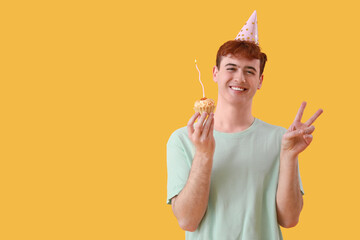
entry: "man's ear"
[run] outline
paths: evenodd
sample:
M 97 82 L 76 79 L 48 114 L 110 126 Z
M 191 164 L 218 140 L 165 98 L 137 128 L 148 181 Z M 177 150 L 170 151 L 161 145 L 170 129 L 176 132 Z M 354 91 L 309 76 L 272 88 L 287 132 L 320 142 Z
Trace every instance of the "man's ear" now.
M 217 75 L 219 70 L 218 70 L 217 66 L 214 66 L 213 69 L 213 78 L 214 82 L 218 83 L 216 82 L 218 82 Z
M 262 74 L 259 79 L 259 83 L 258 88 L 259 90 L 261 88 L 264 76 L 263 74 Z

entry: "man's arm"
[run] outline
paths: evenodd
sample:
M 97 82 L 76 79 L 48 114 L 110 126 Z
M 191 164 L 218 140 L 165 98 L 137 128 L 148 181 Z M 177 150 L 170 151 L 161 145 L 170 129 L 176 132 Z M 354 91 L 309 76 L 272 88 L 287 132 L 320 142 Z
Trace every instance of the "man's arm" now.
M 299 220 L 300 213 L 302 209 L 303 205 L 303 198 L 300 189 L 298 175 L 298 162 L 297 157 L 290 156 L 283 152 L 281 152 L 280 157 L 280 169 L 278 187 L 276 196 L 277 216 L 279 225 L 288 228 L 296 226 Z
M 215 142 L 213 136 L 213 131 L 214 125 L 213 114 L 211 114 L 203 125 L 207 114 L 203 113 L 194 128 L 193 126 L 196 119 L 199 115 L 197 112 L 190 120 L 188 124 L 188 134 L 196 149 L 188 180 L 185 186 L 179 194 L 172 199 L 172 209 L 176 217 L 181 228 L 187 231 L 195 231 L 202 219 L 207 209 L 210 187 L 210 183 L 213 160 L 213 156 L 215 148 Z
M 302 195 L 300 191 L 298 172 L 298 155 L 308 147 L 312 141 L 313 137 L 312 134 L 316 128 L 311 124 L 322 114 L 323 110 L 319 109 L 309 120 L 304 123 L 300 122 L 307 102 L 303 102 L 300 107 L 294 121 L 282 138 L 280 157 L 280 166 L 279 179 L 276 197 L 276 201 L 278 222 L 281 226 L 289 228 L 289 227 L 293 227 L 298 223 L 300 214 L 303 206 L 303 202 Z

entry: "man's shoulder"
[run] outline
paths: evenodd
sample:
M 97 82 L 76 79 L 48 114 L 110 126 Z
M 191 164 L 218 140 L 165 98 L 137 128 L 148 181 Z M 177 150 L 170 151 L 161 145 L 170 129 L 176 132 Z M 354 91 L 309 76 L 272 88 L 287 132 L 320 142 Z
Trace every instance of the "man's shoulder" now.
M 186 141 L 188 138 L 187 128 L 186 126 L 184 127 L 179 128 L 172 132 L 172 133 L 169 138 L 168 143 L 169 144 L 173 143 L 178 144 L 179 142 Z
M 259 119 L 258 118 L 258 122 L 259 128 L 265 131 L 278 132 L 279 134 L 283 134 L 287 131 L 284 127 L 276 125 L 271 124 Z
M 180 128 L 179 128 L 172 132 L 172 135 L 171 133 L 170 138 L 175 137 L 182 137 L 187 136 L 188 132 L 187 134 L 187 127 L 185 126 Z

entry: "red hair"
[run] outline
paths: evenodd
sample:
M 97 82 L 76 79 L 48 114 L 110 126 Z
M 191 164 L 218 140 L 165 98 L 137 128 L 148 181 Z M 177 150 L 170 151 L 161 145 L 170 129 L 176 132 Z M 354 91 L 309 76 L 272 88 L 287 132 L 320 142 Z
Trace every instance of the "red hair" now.
M 265 64 L 267 60 L 267 57 L 265 53 L 261 52 L 261 51 L 260 47 L 253 42 L 247 41 L 233 40 L 231 40 L 226 42 L 218 49 L 216 60 L 216 65 L 219 70 L 220 68 L 220 64 L 223 56 L 232 55 L 236 57 L 242 56 L 243 57 L 250 59 L 259 59 L 260 61 L 260 76 L 261 76 L 264 70 Z

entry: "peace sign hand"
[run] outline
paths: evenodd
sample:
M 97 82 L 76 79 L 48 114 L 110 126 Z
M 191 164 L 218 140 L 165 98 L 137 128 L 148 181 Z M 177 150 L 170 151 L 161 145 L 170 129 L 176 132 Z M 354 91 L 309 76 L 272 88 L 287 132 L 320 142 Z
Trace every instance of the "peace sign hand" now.
M 311 143 L 313 138 L 312 134 L 316 128 L 311 124 L 322 114 L 323 110 L 319 109 L 311 118 L 304 123 L 300 122 L 307 102 L 303 102 L 300 107 L 294 121 L 282 138 L 281 151 L 295 157 L 296 156 L 307 148 Z

